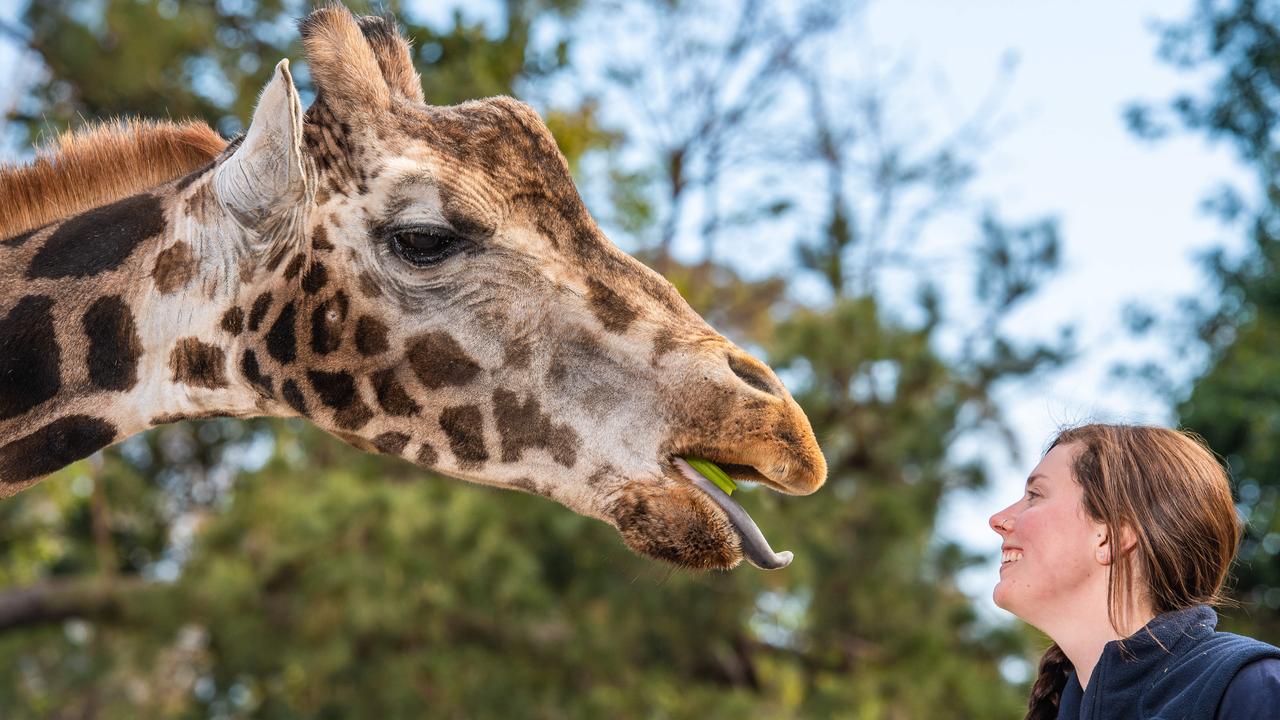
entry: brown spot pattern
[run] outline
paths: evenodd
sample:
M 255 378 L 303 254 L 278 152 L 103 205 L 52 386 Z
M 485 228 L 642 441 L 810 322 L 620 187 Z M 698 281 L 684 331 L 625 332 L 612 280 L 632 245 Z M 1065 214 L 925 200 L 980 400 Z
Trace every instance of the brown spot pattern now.
M 420 448 L 416 456 L 416 462 L 421 465 L 426 466 L 435 466 L 438 462 L 438 452 L 429 444 L 424 442 Z
M 327 284 L 327 271 L 323 263 L 317 261 L 311 264 L 303 276 L 302 281 L 302 286 L 304 291 L 309 294 L 314 294 L 320 291 Z
M 409 435 L 399 432 L 387 432 L 381 434 L 374 438 L 373 443 L 378 450 L 383 453 L 393 455 L 400 455 L 410 439 Z
M 546 495 L 531 478 L 525 477 L 521 477 L 511 481 L 510 486 L 515 489 L 534 495 Z
M 488 460 L 489 455 L 485 447 L 483 432 L 483 416 L 481 410 L 473 405 L 446 408 L 441 414 L 439 423 L 449 442 L 451 450 L 455 456 L 461 469 L 474 469 L 483 465 Z
M 296 336 L 295 332 L 296 318 L 296 311 L 295 304 L 291 300 L 282 308 L 276 320 L 266 334 L 267 347 L 271 356 L 282 364 L 290 364 L 296 357 Z
M 519 460 L 524 450 L 528 448 L 543 448 L 549 451 L 556 462 L 571 469 L 576 461 L 576 454 L 581 445 L 581 440 L 575 431 L 567 425 L 553 423 L 548 415 L 542 412 L 536 398 L 529 397 L 522 403 L 512 391 L 500 389 L 493 392 L 494 416 L 501 442 L 501 458 L 503 462 L 514 462 Z
M 561 385 L 572 376 L 588 368 L 604 366 L 613 362 L 594 331 L 581 327 L 578 331 L 570 333 L 570 337 L 556 344 L 546 372 L 547 379 L 554 385 Z
M 297 253 L 286 267 L 284 273 L 284 277 L 289 280 L 291 280 L 298 276 L 305 261 L 305 256 Z
M 462 386 L 471 382 L 480 373 L 480 366 L 466 354 L 454 338 L 446 332 L 430 332 L 412 339 L 408 346 L 408 358 L 415 374 L 423 385 L 431 389 L 437 389 L 447 386 Z
M 610 465 L 604 465 L 597 468 L 587 479 L 587 484 L 589 487 L 596 488 L 609 478 L 614 477 L 618 474 L 617 469 Z
M 57 419 L 21 438 L 0 447 L 0 482 L 15 485 L 24 485 L 29 481 L 51 473 L 110 444 L 118 433 L 116 427 L 104 419 L 83 415 L 72 415 Z
M 378 403 L 385 412 L 394 416 L 406 416 L 417 415 L 420 411 L 420 407 L 408 394 L 396 378 L 394 368 L 375 372 L 371 375 L 371 379 Z
M 213 187 L 212 183 L 206 183 L 195 189 L 186 199 L 184 203 L 185 214 L 195 222 L 201 224 L 206 224 L 220 212 L 220 205 Z
M 345 430 L 354 430 L 360 428 L 372 418 L 373 412 L 358 395 L 354 379 L 350 373 L 344 372 L 307 371 L 307 376 L 310 383 L 324 404 L 335 409 L 334 418 L 339 427 Z
M 227 387 L 228 383 L 225 372 L 226 355 L 221 348 L 204 343 L 193 337 L 179 339 L 171 352 L 169 361 L 173 382 L 212 389 Z
M 234 336 L 238 335 L 243 331 L 245 318 L 242 310 L 238 307 L 233 307 L 224 313 L 220 323 L 221 328 L 225 331 Z
M 372 419 L 373 411 L 358 397 L 352 404 L 334 413 L 336 424 L 342 428 L 349 430 L 356 430 L 362 427 Z
M 389 348 L 387 337 L 388 329 L 386 325 L 376 318 L 365 315 L 358 320 L 356 330 L 356 345 L 359 352 L 366 356 L 375 356 L 384 352 Z
M 311 349 L 318 354 L 325 355 L 338 350 L 342 342 L 344 325 L 348 314 L 348 299 L 346 293 L 340 290 L 336 294 L 319 305 L 312 311 L 311 322 Z
M 263 395 L 270 397 L 274 397 L 273 378 L 263 373 L 255 352 L 251 349 L 246 349 L 241 356 L 240 369 L 245 378 Z
M 323 224 L 319 224 L 315 229 L 312 236 L 312 248 L 317 251 L 329 251 L 334 249 L 334 245 L 327 239 L 327 231 Z
M 588 299 L 591 309 L 597 318 L 608 331 L 623 334 L 638 315 L 637 310 L 625 299 L 611 288 L 598 280 L 593 278 L 589 280 Z
M 142 342 L 138 335 L 132 312 L 120 295 L 100 297 L 88 309 L 82 318 L 82 325 L 89 344 L 87 355 L 87 368 L 89 377 L 93 384 L 102 389 L 123 391 L 133 388 L 138 379 L 138 362 L 143 353 Z
M 272 299 L 272 295 L 270 291 L 265 291 L 256 298 L 251 307 L 248 319 L 248 330 L 257 332 L 271 305 Z
M 297 412 L 301 415 L 306 415 L 307 409 L 305 399 L 301 390 L 297 384 L 293 379 L 287 379 L 282 386 L 282 394 L 287 403 Z
M 226 417 L 226 415 L 218 411 L 207 411 L 205 412 L 165 414 L 153 417 L 149 421 L 149 425 L 154 426 L 186 421 L 193 420 L 209 419 L 221 417 Z
M 664 331 L 658 334 L 653 338 L 652 345 L 652 351 L 650 359 L 650 365 L 655 368 L 658 366 L 663 356 L 677 349 L 679 345 L 670 334 Z
M 53 230 L 30 261 L 26 275 L 28 279 L 51 278 L 88 277 L 117 269 L 145 241 L 162 233 L 167 225 L 161 200 L 155 195 L 143 193 L 92 209 L 64 221 Z
M 525 369 L 529 367 L 532 354 L 532 349 L 530 344 L 527 339 L 520 337 L 514 339 L 508 343 L 504 353 L 504 366 L 510 368 Z
M 312 104 L 306 113 L 304 127 L 304 139 L 308 152 L 315 161 L 317 169 L 325 182 L 320 189 L 339 195 L 349 195 L 351 190 L 357 189 L 363 180 L 363 169 L 354 162 L 354 146 L 352 142 L 352 128 L 344 122 L 329 108 L 327 103 L 321 99 Z
M 359 287 L 362 294 L 367 298 L 374 299 L 381 297 L 382 291 L 380 287 L 372 275 L 366 271 L 359 274 Z
M 0 391 L 0 420 L 16 417 L 54 397 L 61 387 L 60 346 L 57 340 L 52 310 L 56 304 L 52 298 L 40 295 L 25 296 L 4 316 L 0 316 Z
M 266 269 L 269 272 L 274 272 L 283 261 L 288 252 L 288 247 L 281 245 L 278 249 L 274 250 L 268 258 Z
M 191 246 L 186 242 L 180 241 L 159 253 L 155 261 L 152 272 L 152 277 L 158 291 L 162 294 L 170 294 L 187 285 L 196 274 L 196 265 Z

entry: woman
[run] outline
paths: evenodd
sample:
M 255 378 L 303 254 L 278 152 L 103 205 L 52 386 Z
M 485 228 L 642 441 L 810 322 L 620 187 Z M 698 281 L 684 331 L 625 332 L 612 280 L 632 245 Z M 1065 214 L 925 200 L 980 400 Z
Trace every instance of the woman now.
M 1213 631 L 1218 617 L 1209 606 L 1221 599 L 1220 590 L 1238 546 L 1240 528 L 1225 472 L 1210 451 L 1191 435 L 1156 427 L 1088 425 L 1061 432 L 1028 479 L 1023 498 L 989 518 L 990 527 L 1003 537 L 1000 579 L 993 593 L 995 603 L 1041 630 L 1054 641 L 1043 657 L 1029 704 L 1028 720 L 1125 718 L 1250 719 L 1280 718 L 1280 649 L 1252 639 Z

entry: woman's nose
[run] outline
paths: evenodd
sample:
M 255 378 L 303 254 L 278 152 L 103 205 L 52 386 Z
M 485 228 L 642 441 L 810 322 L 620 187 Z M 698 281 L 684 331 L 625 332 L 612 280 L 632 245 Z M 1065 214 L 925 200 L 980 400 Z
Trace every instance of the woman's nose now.
M 1008 512 L 1008 508 L 994 514 L 989 519 L 989 525 L 994 531 L 1003 536 L 1011 530 L 1012 522 L 1012 517 Z

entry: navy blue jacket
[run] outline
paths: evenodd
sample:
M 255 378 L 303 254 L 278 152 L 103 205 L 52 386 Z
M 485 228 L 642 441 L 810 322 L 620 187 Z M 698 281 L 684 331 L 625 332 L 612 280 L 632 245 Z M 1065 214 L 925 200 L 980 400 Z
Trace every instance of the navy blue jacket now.
M 1124 651 L 1117 640 L 1106 644 L 1084 692 L 1074 671 L 1069 675 L 1060 700 L 1058 720 L 1233 720 L 1237 717 L 1280 717 L 1280 694 L 1272 666 L 1280 660 L 1280 649 L 1257 640 L 1215 630 L 1218 615 L 1206 605 L 1156 616 L 1144 629 L 1124 640 Z M 1238 710 L 1229 715 L 1216 715 L 1226 694 Z M 1263 715 L 1242 714 L 1250 708 L 1263 711 Z M 1251 672 L 1236 675 L 1247 664 Z

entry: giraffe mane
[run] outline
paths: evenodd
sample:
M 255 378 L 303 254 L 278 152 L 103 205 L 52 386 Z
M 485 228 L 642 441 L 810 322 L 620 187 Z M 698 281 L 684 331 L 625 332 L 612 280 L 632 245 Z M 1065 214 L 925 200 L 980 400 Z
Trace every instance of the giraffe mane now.
M 227 142 L 205 123 L 190 121 L 181 123 L 131 119 L 93 123 L 76 131 L 61 134 L 51 143 L 37 150 L 35 161 L 22 165 L 0 164 L 0 196 L 5 202 L 0 217 L 0 238 L 8 237 L 137 193 L 186 174 L 212 161 L 227 146 Z

